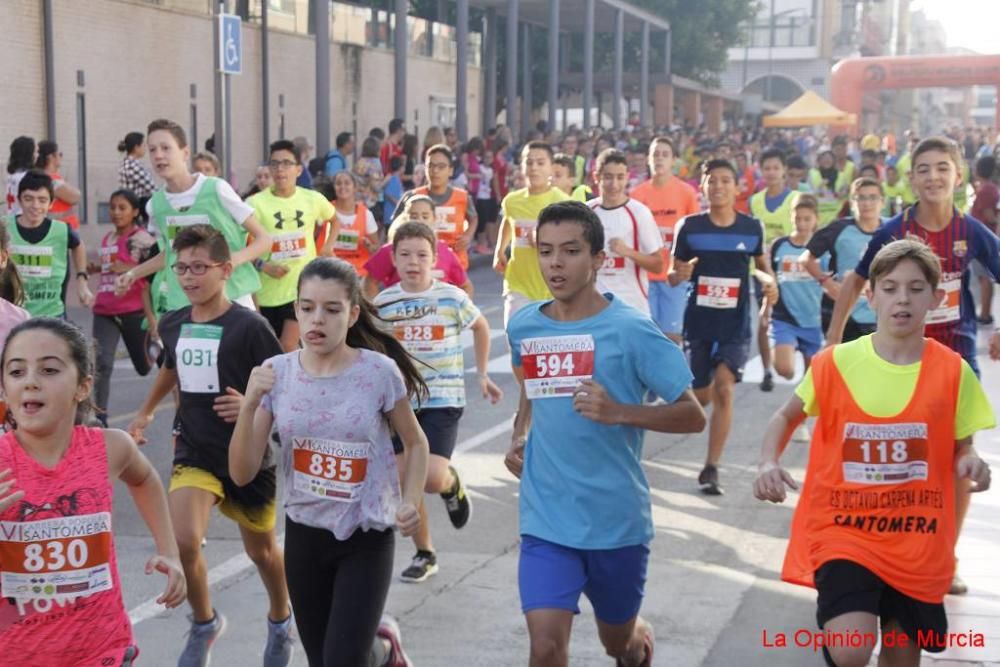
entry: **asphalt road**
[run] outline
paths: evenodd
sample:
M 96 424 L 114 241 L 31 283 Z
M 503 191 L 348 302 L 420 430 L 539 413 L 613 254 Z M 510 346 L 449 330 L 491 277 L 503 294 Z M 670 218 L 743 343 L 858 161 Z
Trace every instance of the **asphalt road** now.
M 770 395 L 758 390 L 759 363 L 751 362 L 747 382 L 737 387 L 734 429 L 720 471 L 728 494 L 710 498 L 697 493 L 696 477 L 705 455 L 706 434 L 683 436 L 646 434 L 645 470 L 653 490 L 653 515 L 656 527 L 643 613 L 657 630 L 657 665 L 823 665 L 822 658 L 810 648 L 795 647 L 792 638 L 797 630 L 814 631 L 814 592 L 780 582 L 779 575 L 793 503 L 775 507 L 756 502 L 749 491 L 762 432 L 769 416 L 791 394 L 792 384 L 780 383 Z M 491 371 L 506 397 L 495 407 L 475 395 L 475 375 L 468 375 L 469 405 L 462 420 L 455 463 L 469 487 L 475 513 L 467 528 L 455 532 L 436 499 L 429 506 L 441 572 L 421 585 L 393 583 L 387 610 L 399 619 L 408 653 L 416 666 L 526 665 L 528 640 L 517 593 L 517 482 L 502 466 L 516 394 L 502 331 L 500 281 L 480 258 L 472 271 L 477 302 L 494 328 Z M 265 640 L 266 595 L 242 549 L 236 526 L 217 513 L 213 513 L 206 549 L 215 606 L 229 618 L 229 628 L 214 649 L 215 665 L 258 665 Z M 160 593 L 162 578 L 142 574 L 143 563 L 152 552 L 152 540 L 121 486 L 115 502 L 114 524 L 126 606 L 132 614 L 143 665 L 174 665 L 187 631 L 186 608 L 161 613 L 150 600 Z M 137 377 L 125 357 L 116 364 L 110 403 L 111 426 L 124 428 L 144 398 L 152 379 Z M 998 503 L 988 496 L 974 504 L 970 521 L 988 536 L 970 542 L 962 567 L 978 562 L 995 563 L 1000 556 L 995 520 Z M 571 646 L 571 665 L 610 665 L 598 641 L 589 604 L 583 599 Z M 169 397 L 159 409 L 144 451 L 166 481 L 171 461 L 169 429 L 174 407 Z M 1000 578 L 966 577 L 985 596 L 974 610 L 982 628 L 1000 627 Z M 988 388 L 1000 409 L 1000 366 L 981 357 Z M 1000 470 L 1000 438 L 995 430 L 980 439 L 980 446 Z M 785 460 L 795 476 L 801 480 L 806 448 L 792 445 Z M 968 658 L 979 662 L 1000 661 L 1000 630 L 985 650 Z M 414 552 L 409 540 L 397 540 L 396 570 L 401 572 Z M 765 635 L 773 639 L 779 631 L 788 634 L 790 648 L 766 648 Z M 70 312 L 72 319 L 89 328 L 89 313 L 75 306 Z M 465 355 L 467 368 L 473 368 L 471 339 Z M 304 654 L 298 649 L 293 665 L 306 665 Z

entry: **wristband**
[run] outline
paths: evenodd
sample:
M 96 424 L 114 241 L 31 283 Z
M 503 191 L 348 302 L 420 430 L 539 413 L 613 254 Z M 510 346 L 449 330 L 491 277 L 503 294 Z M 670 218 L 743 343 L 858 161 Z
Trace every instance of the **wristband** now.
M 84 271 L 80 271 L 76 273 L 76 278 L 80 278 L 89 279 L 89 274 Z
M 255 269 L 259 272 L 261 271 L 265 263 L 264 259 L 258 258 L 253 260 L 252 264 Z

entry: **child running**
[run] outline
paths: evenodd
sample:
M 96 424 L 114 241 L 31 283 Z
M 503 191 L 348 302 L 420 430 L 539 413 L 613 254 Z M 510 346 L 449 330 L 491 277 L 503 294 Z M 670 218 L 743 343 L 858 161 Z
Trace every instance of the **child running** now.
M 639 616 L 653 534 L 649 488 L 641 463 L 644 430 L 687 434 L 704 428 L 705 416 L 690 390 L 691 376 L 680 349 L 665 337 L 649 318 L 614 295 L 607 298 L 595 288 L 597 273 L 604 264 L 604 229 L 596 214 L 583 203 L 573 201 L 551 204 L 539 214 L 536 237 L 541 270 L 554 299 L 525 307 L 512 318 L 508 330 L 514 371 L 521 389 L 510 449 L 504 462 L 520 481 L 520 596 L 530 638 L 532 667 L 557 667 L 569 665 L 569 639 L 581 592 L 586 594 L 593 606 L 602 645 L 619 664 L 632 667 L 652 664 L 654 641 L 651 626 Z M 648 390 L 665 399 L 665 405 L 642 405 Z
M 996 425 L 988 398 L 968 364 L 955 352 L 923 335 L 926 317 L 942 300 L 940 263 L 933 250 L 917 240 L 900 240 L 884 246 L 872 261 L 868 275 L 878 327 L 874 333 L 819 353 L 796 392 L 770 420 L 764 439 L 754 493 L 758 499 L 781 503 L 786 497 L 785 486 L 799 487 L 777 461 L 793 429 L 808 416 L 817 417 L 804 484 L 794 516 L 782 574 L 784 581 L 817 588 L 817 623 L 830 636 L 844 638 L 850 633 L 870 639 L 858 646 L 846 642 L 823 649 L 829 665 L 867 665 L 880 627 L 884 635 L 879 664 L 918 666 L 921 649 L 937 653 L 946 647 L 947 620 L 943 603 L 955 570 L 954 543 L 956 539 L 955 488 L 957 480 L 972 480 L 972 491 L 985 491 L 990 485 L 990 469 L 972 447 L 972 435 Z
M 10 254 L 22 277 L 25 295 L 25 307 L 34 317 L 41 316 L 66 317 L 66 295 L 71 273 L 70 264 L 76 269 L 75 279 L 78 298 L 84 306 L 92 306 L 94 298 L 87 284 L 88 277 L 85 247 L 78 234 L 65 223 L 48 217 L 54 194 L 53 181 L 47 173 L 32 170 L 28 172 L 19 180 L 17 197 L 20 213 L 8 218 L 8 231 L 11 237 Z
M 154 309 L 158 312 L 181 309 L 190 304 L 176 274 L 170 269 L 177 261 L 172 244 L 180 228 L 197 224 L 207 224 L 218 230 L 226 240 L 232 256 L 233 274 L 226 284 L 228 298 L 250 309 L 255 309 L 251 296 L 262 287 L 259 276 L 252 263 L 271 248 L 273 241 L 255 216 L 253 208 L 244 202 L 226 181 L 213 176 L 189 172 L 187 165 L 190 154 L 186 134 L 181 126 L 171 120 L 159 119 L 150 123 L 147 130 L 150 159 L 158 176 L 165 181 L 165 186 L 154 194 L 147 204 L 147 215 L 155 223 L 162 245 L 157 255 L 120 275 L 115 289 L 120 294 L 125 293 L 135 280 L 163 272 L 153 289 Z M 248 233 L 254 239 L 248 244 Z
M 428 399 L 413 403 L 417 418 L 430 444 L 430 456 L 424 492 L 440 494 L 452 524 L 458 530 L 466 525 L 472 513 L 472 504 L 457 472 L 450 462 L 457 440 L 459 421 L 466 403 L 463 347 L 460 335 L 467 327 L 473 334 L 477 375 L 482 396 L 495 405 L 502 397 L 502 392 L 487 375 L 490 346 L 490 328 L 488 322 L 466 293 L 454 286 L 435 280 L 430 272 L 435 260 L 436 237 L 432 229 L 418 221 L 395 226 L 393 243 L 393 261 L 401 278 L 400 282 L 377 295 L 373 301 L 381 319 L 390 324 L 395 337 L 420 364 L 419 369 L 429 389 Z M 400 575 L 403 582 L 420 583 L 438 571 L 437 556 L 432 541 L 425 503 L 418 504 L 421 522 L 414 539 L 416 551 L 411 563 Z M 402 443 L 394 439 L 397 456 L 404 458 Z
M 500 235 L 495 250 L 493 263 L 494 271 L 503 276 L 504 326 L 516 312 L 531 302 L 546 299 L 551 296 L 539 271 L 534 236 L 537 218 L 541 210 L 550 204 L 569 199 L 568 195 L 550 184 L 553 167 L 553 152 L 550 144 L 540 141 L 527 142 L 521 153 L 521 168 L 527 179 L 527 186 L 510 192 L 501 201 Z
M 146 442 L 142 432 L 152 423 L 156 406 L 178 384 L 179 404 L 174 422 L 175 448 L 169 491 L 170 508 L 188 586 L 188 600 L 192 608 L 191 627 L 178 667 L 206 666 L 212 646 L 226 628 L 226 618 L 213 608 L 208 585 L 207 566 L 201 548 L 213 506 L 239 525 L 245 551 L 256 566 L 269 596 L 265 667 L 287 666 L 292 656 L 291 621 L 281 550 L 274 535 L 276 483 L 274 463 L 267 462 L 247 485 L 238 486 L 229 478 L 228 447 L 251 370 L 282 350 L 264 317 L 229 300 L 225 285 L 233 271 L 229 245 L 222 233 L 207 225 L 191 225 L 179 230 L 172 243 L 176 261 L 170 266 L 191 305 L 164 315 L 159 324 L 165 359 L 153 386 L 128 430 L 140 444 Z
M 270 324 L 285 351 L 297 349 L 300 337 L 294 307 L 298 275 L 306 264 L 317 256 L 316 233 L 327 225 L 334 216 L 334 208 L 326 198 L 316 191 L 298 187 L 295 182 L 303 170 L 300 150 L 292 141 L 280 140 L 271 144 L 268 166 L 273 184 L 252 197 L 246 202 L 253 207 L 257 218 L 271 236 L 271 247 L 264 257 L 254 260 L 254 266 L 260 273 L 261 288 L 254 294 L 261 313 Z M 329 254 L 329 246 L 318 251 Z
M 331 232 L 333 253 L 338 257 L 352 264 L 360 275 L 364 275 L 365 265 L 369 258 L 379 247 L 379 227 L 372 212 L 366 207 L 364 202 L 357 199 L 357 183 L 355 175 L 346 170 L 337 173 L 333 179 L 335 198 L 334 203 L 336 214 L 336 219 Z
M 229 449 L 230 473 L 235 484 L 251 484 L 267 461 L 268 439 L 273 427 L 277 428 L 284 482 L 286 573 L 296 624 L 310 667 L 405 666 L 410 664 L 401 649 L 396 622 L 382 616 L 392 574 L 395 528 L 408 537 L 418 529 L 429 447 L 408 399 L 426 394 L 427 387 L 399 341 L 378 329 L 373 308 L 361 295 L 359 278 L 347 262 L 323 257 L 310 262 L 300 274 L 296 310 L 304 349 L 274 357 L 253 369 Z M 404 468 L 398 471 L 389 429 L 398 435 L 406 454 Z
M 385 244 L 365 263 L 365 274 L 363 280 L 363 290 L 367 298 L 372 299 L 382 290 L 398 283 L 400 278 L 393 261 L 393 240 L 396 226 L 406 221 L 422 223 L 433 230 L 434 226 L 436 205 L 428 195 L 416 195 L 407 199 L 402 212 L 402 220 L 394 221 L 389 230 L 389 243 Z M 433 278 L 461 288 L 471 297 L 473 293 L 473 286 L 457 255 L 452 251 L 444 241 L 438 240 L 436 247 L 436 261 L 431 273 Z
M 778 291 L 764 252 L 762 222 L 734 211 L 737 171 L 727 159 L 713 159 L 703 164 L 702 189 L 710 204 L 708 212 L 685 218 L 676 229 L 673 251 L 673 266 L 667 277 L 673 286 L 689 279 L 695 285 L 690 294 L 684 321 L 684 342 L 694 380 L 694 392 L 702 405 L 714 404 L 710 423 L 706 462 L 698 478 L 702 493 L 721 496 L 718 467 L 732 425 L 734 385 L 742 379 L 743 369 L 749 357 L 751 326 L 749 279 L 751 274 L 760 281 L 768 303 L 777 302 Z
M 185 580 L 160 478 L 126 432 L 82 426 L 89 418 L 93 370 L 90 358 L 90 342 L 78 327 L 57 318 L 41 317 L 24 322 L 12 330 L 0 358 L 3 391 L 9 408 L 6 420 L 12 430 L 0 437 L 0 642 L 4 647 L 4 663 L 48 667 L 68 665 L 132 665 L 138 653 L 122 594 L 112 522 L 114 479 L 123 480 L 154 539 L 156 552 L 145 564 L 146 575 L 157 571 L 167 576 L 167 586 L 157 602 L 171 609 L 184 602 Z
M 147 330 L 152 337 L 156 337 L 157 323 L 152 307 L 148 283 L 144 280 L 134 281 L 124 295 L 117 296 L 114 289 L 117 276 L 149 258 L 156 250 L 155 239 L 140 226 L 141 206 L 139 198 L 129 190 L 117 190 L 109 198 L 110 219 L 115 229 L 107 233 L 101 241 L 99 264 L 87 266 L 89 271 L 100 275 L 98 290 L 93 308 L 93 337 L 97 350 L 94 394 L 98 419 L 107 427 L 108 403 L 112 375 L 119 340 L 123 339 L 134 369 L 139 376 L 147 376 L 154 361 L 148 358 Z

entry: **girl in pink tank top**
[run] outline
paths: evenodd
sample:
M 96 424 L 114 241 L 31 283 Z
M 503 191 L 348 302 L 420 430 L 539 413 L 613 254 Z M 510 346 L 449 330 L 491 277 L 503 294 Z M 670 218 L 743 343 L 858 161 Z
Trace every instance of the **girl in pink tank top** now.
M 38 667 L 83 667 L 130 664 L 137 654 L 121 591 L 112 530 L 113 478 L 125 481 L 156 542 L 157 554 L 147 562 L 146 573 L 157 570 L 167 575 L 167 588 L 158 601 L 170 608 L 184 601 L 186 588 L 161 481 L 132 439 L 124 432 L 81 426 L 89 413 L 92 372 L 87 338 L 75 325 L 55 318 L 37 318 L 23 323 L 12 329 L 0 359 L 2 386 L 7 399 L 9 432 L 0 437 L 0 646 L 4 646 L 4 664 Z

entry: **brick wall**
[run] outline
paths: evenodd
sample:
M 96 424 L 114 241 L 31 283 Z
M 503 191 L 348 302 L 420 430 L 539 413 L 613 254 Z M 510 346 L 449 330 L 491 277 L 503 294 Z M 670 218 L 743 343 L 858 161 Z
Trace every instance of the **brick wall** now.
M 97 207 L 117 186 L 118 142 L 130 130 L 144 131 L 151 118 L 166 117 L 177 121 L 190 132 L 190 105 L 196 102 L 198 149 L 214 131 L 212 27 L 210 17 L 149 7 L 116 0 L 53 0 L 57 140 L 64 155 L 63 176 L 78 183 L 77 93 L 84 93 L 86 104 L 89 209 L 84 217 L 95 220 Z M 8 143 L 20 133 L 45 138 L 44 67 L 40 0 L 1 0 L 0 5 L 0 61 L 5 70 L 4 95 L 0 96 L 0 149 L 5 163 Z M 331 146 L 337 132 L 351 129 L 355 119 L 362 136 L 374 125 L 386 126 L 393 110 L 393 54 L 389 51 L 335 43 L 331 44 Z M 309 36 L 270 31 L 270 136 L 278 139 L 279 113 L 284 113 L 286 137 L 305 135 L 315 142 L 315 90 L 314 41 Z M 233 167 L 238 186 L 245 189 L 262 157 L 261 134 L 260 30 L 248 24 L 244 28 L 244 74 L 232 78 L 232 109 Z M 454 100 L 455 65 L 423 58 L 408 59 L 407 123 L 412 132 L 416 111 L 421 135 L 429 125 L 431 96 Z M 469 68 L 469 132 L 479 133 L 481 70 Z M 77 86 L 77 70 L 84 71 L 85 86 Z M 191 100 L 190 84 L 196 84 L 197 99 Z M 284 111 L 279 110 L 279 95 L 284 95 Z

